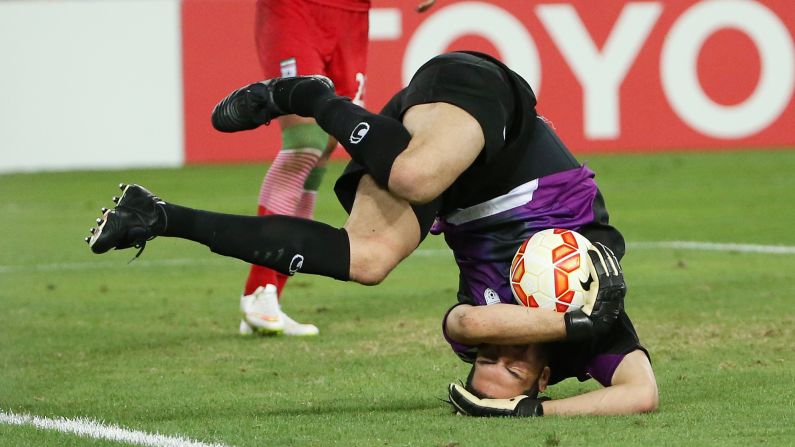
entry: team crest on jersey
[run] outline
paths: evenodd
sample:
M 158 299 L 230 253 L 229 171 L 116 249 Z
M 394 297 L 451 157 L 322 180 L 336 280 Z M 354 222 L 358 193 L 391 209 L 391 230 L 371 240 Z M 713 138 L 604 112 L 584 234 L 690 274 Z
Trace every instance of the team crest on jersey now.
M 298 75 L 297 69 L 297 65 L 295 57 L 280 61 L 281 77 L 294 77 Z
M 484 298 L 486 302 L 487 305 L 496 304 L 501 302 L 499 295 L 492 289 L 491 288 L 487 288 L 484 292 Z

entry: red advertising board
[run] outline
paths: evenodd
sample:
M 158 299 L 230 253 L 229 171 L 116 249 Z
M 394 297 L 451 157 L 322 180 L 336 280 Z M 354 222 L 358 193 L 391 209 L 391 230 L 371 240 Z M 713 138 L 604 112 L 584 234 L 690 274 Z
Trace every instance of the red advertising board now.
M 598 2 L 507 0 L 481 1 L 438 1 L 436 6 L 422 15 L 414 11 L 415 4 L 407 0 L 375 0 L 371 12 L 371 33 L 365 101 L 375 111 L 406 82 L 419 64 L 436 54 L 449 50 L 470 49 L 491 53 L 528 78 L 539 96 L 538 112 L 550 119 L 569 146 L 577 153 L 596 152 L 795 147 L 795 44 L 795 2 L 788 0 L 682 0 L 648 1 L 602 0 Z M 209 117 L 213 104 L 226 93 L 261 76 L 254 48 L 254 0 L 184 0 L 182 14 L 184 76 L 186 161 L 191 162 L 214 162 L 271 159 L 278 147 L 278 125 L 242 134 L 220 134 L 211 129 Z

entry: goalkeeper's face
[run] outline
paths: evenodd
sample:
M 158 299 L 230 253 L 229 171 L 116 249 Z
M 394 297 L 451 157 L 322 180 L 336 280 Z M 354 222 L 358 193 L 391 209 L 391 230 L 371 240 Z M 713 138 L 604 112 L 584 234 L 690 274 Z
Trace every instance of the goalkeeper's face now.
M 512 346 L 507 346 L 484 344 L 479 349 L 473 368 L 470 386 L 471 390 L 480 397 L 491 398 L 511 398 L 521 394 L 534 395 L 545 389 L 549 379 L 550 371 L 543 346 L 539 344 Z

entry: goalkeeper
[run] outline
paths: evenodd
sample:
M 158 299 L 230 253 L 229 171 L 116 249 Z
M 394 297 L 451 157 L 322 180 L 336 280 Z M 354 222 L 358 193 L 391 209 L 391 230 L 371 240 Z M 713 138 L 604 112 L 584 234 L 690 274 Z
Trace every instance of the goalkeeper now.
M 143 248 L 154 237 L 179 237 L 206 245 L 214 252 L 292 275 L 299 271 L 370 285 L 380 283 L 394 267 L 414 251 L 428 233 L 443 233 L 461 270 L 462 288 L 476 304 L 514 301 L 504 287 L 510 261 L 519 244 L 536 232 L 551 227 L 577 230 L 592 241 L 607 244 L 620 258 L 625 250 L 622 235 L 609 224 L 605 204 L 589 168 L 577 162 L 546 121 L 537 114 L 535 94 L 525 80 L 496 59 L 482 53 L 456 52 L 436 56 L 420 68 L 405 89 L 396 93 L 379 115 L 372 113 L 335 94 L 331 81 L 319 75 L 269 79 L 238 89 L 222 100 L 213 111 L 213 126 L 223 132 L 248 131 L 287 113 L 312 118 L 341 144 L 353 159 L 334 187 L 338 198 L 350 216 L 343 228 L 289 216 L 238 216 L 193 209 L 162 200 L 138 185 L 124 186 L 113 210 L 105 210 L 86 240 L 94 253 L 133 247 Z M 596 300 L 609 299 L 590 313 L 551 314 L 573 339 L 592 337 L 617 321 L 624 294 L 602 293 Z

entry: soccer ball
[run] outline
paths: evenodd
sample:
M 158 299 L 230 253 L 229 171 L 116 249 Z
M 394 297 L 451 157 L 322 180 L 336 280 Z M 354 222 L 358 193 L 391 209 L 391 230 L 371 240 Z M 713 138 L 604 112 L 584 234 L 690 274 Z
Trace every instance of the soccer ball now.
M 590 258 L 587 251 L 591 244 L 585 237 L 574 231 L 562 229 L 547 229 L 539 232 L 523 243 L 513 258 L 510 273 L 510 280 L 512 292 L 517 303 L 525 306 L 546 309 L 553 309 L 558 312 L 567 312 L 581 308 L 591 293 L 595 293 L 595 287 L 591 287 Z

